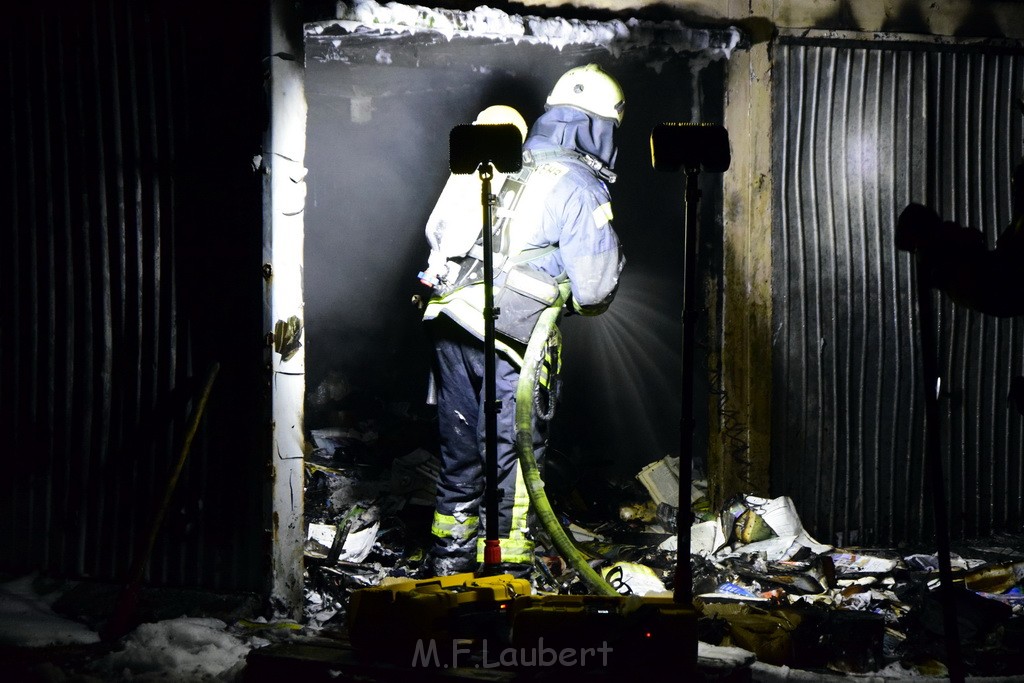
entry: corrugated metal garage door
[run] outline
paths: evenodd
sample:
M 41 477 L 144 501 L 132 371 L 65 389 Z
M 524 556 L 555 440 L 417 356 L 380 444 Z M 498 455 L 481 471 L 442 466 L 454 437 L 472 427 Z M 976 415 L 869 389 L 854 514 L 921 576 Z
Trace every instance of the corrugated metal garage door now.
M 212 360 L 220 361 L 221 371 L 148 565 L 148 583 L 249 591 L 262 589 L 267 575 L 264 436 L 269 433 L 265 411 L 259 265 L 261 250 L 261 180 L 250 167 L 261 139 L 262 51 L 256 30 L 266 22 L 262 15 L 210 8 L 197 18 L 195 11 L 149 2 L 108 0 L 85 3 L 46 3 L 16 8 L 0 27 L 6 59 L 0 73 L 2 93 L 0 155 L 9 172 L 0 192 L 3 244 L 0 259 L 0 462 L 5 468 L 0 494 L 0 574 L 36 571 L 76 578 L 121 579 L 143 547 L 177 459 L 190 413 Z
M 884 545 L 929 538 L 931 502 L 924 478 L 921 354 L 909 255 L 894 248 L 894 230 L 898 214 L 910 201 L 930 205 L 946 219 L 984 230 L 991 246 L 1011 218 L 1011 170 L 1022 156 L 1022 116 L 1014 101 L 1024 90 L 1024 54 L 1018 46 L 863 43 L 788 38 L 776 47 L 774 110 L 775 213 L 773 222 L 774 366 L 772 484 L 775 494 L 792 496 L 808 529 L 823 541 Z M 970 537 L 1021 527 L 1022 515 L 1024 420 L 1007 400 L 1011 376 L 1024 374 L 1024 327 L 1019 319 L 998 319 L 955 306 L 940 296 L 937 300 L 939 366 L 944 385 L 940 405 L 952 534 Z

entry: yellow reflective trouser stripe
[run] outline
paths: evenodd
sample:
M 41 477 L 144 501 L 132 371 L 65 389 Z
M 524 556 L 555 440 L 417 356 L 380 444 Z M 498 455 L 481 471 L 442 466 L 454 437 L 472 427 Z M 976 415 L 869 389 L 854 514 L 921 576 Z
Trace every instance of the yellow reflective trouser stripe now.
M 508 538 L 506 539 L 499 539 L 499 544 L 501 551 L 501 562 L 510 563 L 532 563 L 535 544 L 533 540 L 523 539 Z M 477 562 L 484 563 L 484 539 L 478 539 L 477 558 Z
M 499 539 L 499 544 L 501 551 L 501 562 L 505 563 L 532 564 L 533 560 L 534 542 L 526 539 L 510 539 Z M 483 540 L 478 540 L 477 562 L 481 564 L 485 562 L 483 550 Z
M 510 533 L 508 538 L 499 539 L 502 562 L 523 563 L 532 563 L 533 559 L 534 541 L 529 538 L 528 515 L 530 503 L 529 495 L 520 468 L 517 462 L 516 470 L 515 487 L 511 517 L 512 521 Z M 477 546 L 477 562 L 484 562 L 484 538 L 479 538 Z
M 606 202 L 595 209 L 592 214 L 596 227 L 600 228 L 609 223 L 613 218 L 611 204 Z
M 433 535 L 442 538 L 448 538 L 450 537 L 460 539 L 469 538 L 476 534 L 479 524 L 479 517 L 475 516 L 468 516 L 461 522 L 451 515 L 446 515 L 435 511 L 431 528 Z

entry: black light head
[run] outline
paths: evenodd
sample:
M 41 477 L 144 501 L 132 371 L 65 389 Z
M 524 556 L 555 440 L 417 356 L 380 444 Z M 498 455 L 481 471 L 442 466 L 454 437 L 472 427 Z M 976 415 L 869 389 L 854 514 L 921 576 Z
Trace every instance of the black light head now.
M 700 170 L 711 172 L 723 172 L 729 169 L 731 161 L 730 144 L 727 130 L 721 124 L 701 123 L 663 123 L 655 126 L 652 131 L 650 141 L 651 145 L 652 165 L 655 170 L 674 172 L 681 169 L 689 171 Z
M 520 129 L 510 123 L 498 124 L 465 124 L 456 126 L 451 130 L 449 138 L 450 154 L 450 171 L 456 174 L 473 174 L 482 164 L 492 164 L 497 171 L 508 173 L 519 171 L 522 166 L 522 135 Z

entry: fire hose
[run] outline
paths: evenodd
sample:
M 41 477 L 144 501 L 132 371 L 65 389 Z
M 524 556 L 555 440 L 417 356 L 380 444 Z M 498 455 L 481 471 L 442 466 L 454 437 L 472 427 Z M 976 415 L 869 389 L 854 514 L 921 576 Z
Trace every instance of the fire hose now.
M 533 422 L 535 407 L 535 394 L 539 389 L 544 361 L 552 336 L 560 334 L 556 326 L 560 311 L 559 307 L 550 307 L 542 313 L 528 343 L 516 391 L 516 441 L 520 470 L 536 515 L 561 556 L 591 588 L 601 595 L 618 596 L 618 592 L 593 569 L 562 527 L 547 497 L 533 447 Z

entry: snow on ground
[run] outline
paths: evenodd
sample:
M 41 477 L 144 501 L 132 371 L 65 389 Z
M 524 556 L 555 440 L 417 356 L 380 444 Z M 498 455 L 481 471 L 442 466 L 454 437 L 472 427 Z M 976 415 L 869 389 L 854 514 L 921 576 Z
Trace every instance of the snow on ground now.
M 124 638 L 117 649 L 91 663 L 88 674 L 104 681 L 216 681 L 232 680 L 244 667 L 245 657 L 252 648 L 268 644 L 260 638 L 249 636 L 242 637 L 230 633 L 228 624 L 218 619 L 183 617 L 142 624 Z M 100 641 L 98 633 L 82 623 L 63 617 L 53 611 L 51 606 L 61 593 L 41 595 L 34 588 L 36 576 L 30 575 L 0 585 L 0 646 L 38 647 L 94 644 Z
M 54 613 L 50 606 L 57 595 L 39 596 L 33 588 L 35 576 L 29 575 L 4 584 L 0 584 L 0 645 L 36 647 L 97 643 L 99 639 L 98 634 L 84 625 L 64 618 Z
M 240 638 L 225 631 L 227 624 L 217 619 L 182 617 L 153 623 L 142 624 L 126 637 L 124 649 L 110 654 L 95 663 L 93 672 L 107 680 L 155 681 L 178 680 L 198 681 L 231 680 L 244 668 L 245 658 L 252 646 Z

